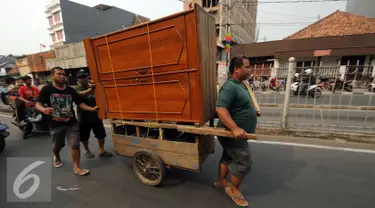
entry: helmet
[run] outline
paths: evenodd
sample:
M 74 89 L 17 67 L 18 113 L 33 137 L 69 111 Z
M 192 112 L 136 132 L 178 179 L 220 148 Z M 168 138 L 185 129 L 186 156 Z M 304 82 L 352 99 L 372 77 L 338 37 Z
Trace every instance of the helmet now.
M 305 73 L 308 74 L 312 74 L 313 72 L 313 70 L 312 69 L 309 69 L 305 70 Z

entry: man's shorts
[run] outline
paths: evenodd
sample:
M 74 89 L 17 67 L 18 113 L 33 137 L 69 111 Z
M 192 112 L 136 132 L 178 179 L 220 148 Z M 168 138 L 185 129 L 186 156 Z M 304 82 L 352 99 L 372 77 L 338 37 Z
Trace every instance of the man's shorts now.
M 251 150 L 247 140 L 235 140 L 230 138 L 220 137 L 218 139 L 221 144 L 223 148 L 223 154 L 220 163 L 225 164 L 227 165 L 230 173 L 236 177 L 241 178 L 245 177 L 247 173 L 249 173 L 253 164 L 251 158 Z
M 80 144 L 80 137 L 78 124 L 74 124 L 72 125 L 62 125 L 58 127 L 54 128 L 51 129 L 51 133 L 55 148 L 60 149 L 64 147 L 65 145 L 65 137 L 67 141 L 70 148 L 79 148 Z
M 91 131 L 92 130 L 94 134 L 97 139 L 104 139 L 106 136 L 106 132 L 102 120 L 98 120 L 94 122 L 87 122 L 81 123 L 79 124 L 80 134 L 80 139 L 82 142 L 85 141 L 89 140 Z

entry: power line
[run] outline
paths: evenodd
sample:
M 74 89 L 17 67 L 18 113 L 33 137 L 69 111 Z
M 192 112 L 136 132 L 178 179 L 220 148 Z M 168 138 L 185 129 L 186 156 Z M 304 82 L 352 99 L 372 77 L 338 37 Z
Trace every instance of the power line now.
M 241 4 L 275 4 L 292 3 L 317 3 L 334 2 L 339 2 L 346 1 L 344 2 L 350 1 L 354 1 L 352 0 L 288 0 L 282 1 L 278 0 L 274 1 L 276 0 L 272 1 L 237 1 L 233 3 L 232 8 L 233 6 L 233 5 L 238 3 Z M 181 2 L 185 2 L 192 3 L 187 0 L 178 0 Z M 217 3 L 225 6 L 229 6 L 220 2 Z
M 281 13 L 271 12 L 258 10 L 258 12 L 263 13 L 278 15 L 286 16 L 295 17 L 310 19 L 317 19 L 317 17 L 309 17 L 303 16 L 293 15 Z

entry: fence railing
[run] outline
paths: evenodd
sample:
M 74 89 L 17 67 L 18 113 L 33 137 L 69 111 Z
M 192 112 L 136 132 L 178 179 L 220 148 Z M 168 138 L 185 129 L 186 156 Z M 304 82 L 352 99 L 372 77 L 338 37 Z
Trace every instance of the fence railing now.
M 259 118 L 259 124 L 263 126 L 269 126 L 286 129 L 304 129 L 329 132 L 358 132 L 375 133 L 375 85 L 372 85 L 372 66 L 366 66 L 312 67 L 311 75 L 304 74 L 305 68 L 296 67 L 295 61 L 291 58 L 288 69 L 278 69 L 276 78 L 284 80 L 284 85 L 277 90 L 272 88 L 273 85 L 268 85 L 268 88 L 262 93 L 256 93 L 258 101 L 262 110 L 262 117 Z M 311 82 L 314 76 L 316 79 L 315 83 Z M 296 77 L 297 70 L 301 76 Z

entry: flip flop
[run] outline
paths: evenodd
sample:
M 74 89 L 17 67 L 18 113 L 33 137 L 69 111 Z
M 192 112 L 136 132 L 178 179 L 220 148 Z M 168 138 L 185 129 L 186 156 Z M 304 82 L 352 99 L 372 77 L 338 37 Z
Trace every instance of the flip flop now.
M 93 158 L 95 155 L 90 152 L 86 152 L 85 155 L 87 158 Z
M 244 207 L 248 207 L 249 205 L 245 198 L 242 194 L 237 195 L 232 192 L 230 188 L 230 186 L 225 187 L 224 189 L 226 193 L 233 201 L 237 206 Z M 240 202 L 237 200 L 242 200 L 245 202 Z
M 62 167 L 63 166 L 63 162 L 61 161 L 56 160 L 55 156 L 54 159 L 54 167 L 57 168 Z
M 87 169 L 82 169 L 79 171 L 74 171 L 74 173 L 80 176 L 84 176 L 89 174 L 91 172 Z
M 114 155 L 112 153 L 104 151 L 103 153 L 99 153 L 99 157 L 111 157 Z

